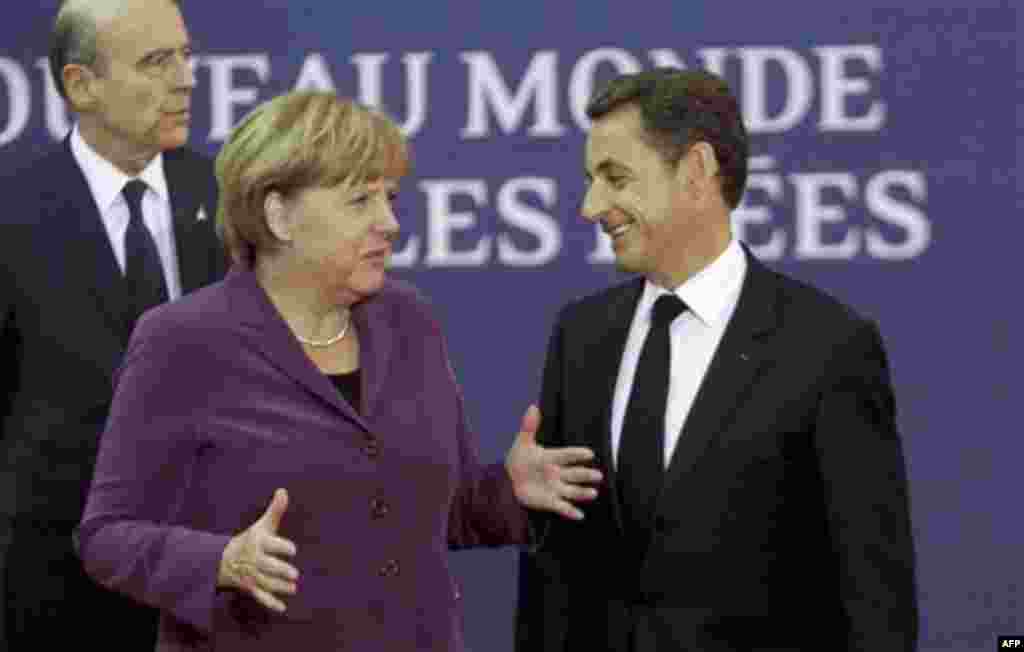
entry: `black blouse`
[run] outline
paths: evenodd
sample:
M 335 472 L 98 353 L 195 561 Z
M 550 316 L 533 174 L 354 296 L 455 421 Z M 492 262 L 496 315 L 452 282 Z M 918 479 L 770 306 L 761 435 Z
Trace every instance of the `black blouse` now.
M 328 374 L 328 378 L 332 381 L 342 395 L 346 400 L 355 410 L 358 414 L 360 411 L 360 389 L 361 385 L 360 381 L 361 375 L 358 368 L 351 372 L 338 374 Z

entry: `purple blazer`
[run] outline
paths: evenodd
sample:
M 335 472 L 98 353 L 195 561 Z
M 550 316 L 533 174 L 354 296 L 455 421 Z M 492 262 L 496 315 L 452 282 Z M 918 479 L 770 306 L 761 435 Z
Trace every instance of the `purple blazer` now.
M 251 272 L 235 268 L 223 281 L 147 313 L 135 331 L 117 378 L 114 400 L 77 542 L 87 572 L 100 583 L 163 610 L 157 650 L 271 651 L 366 650 L 455 652 L 462 650 L 460 593 L 448 566 L 449 548 L 525 542 L 528 524 L 502 465 L 481 466 L 439 326 L 422 297 L 410 286 L 389 280 L 379 293 L 351 310 L 361 344 L 362 404 L 356 412 L 307 357 Z M 245 595 L 215 588 L 222 551 L 232 535 L 246 529 L 265 511 L 277 486 L 287 488 L 290 500 L 280 534 L 297 543 L 298 595 L 286 598 L 287 612 L 278 616 Z

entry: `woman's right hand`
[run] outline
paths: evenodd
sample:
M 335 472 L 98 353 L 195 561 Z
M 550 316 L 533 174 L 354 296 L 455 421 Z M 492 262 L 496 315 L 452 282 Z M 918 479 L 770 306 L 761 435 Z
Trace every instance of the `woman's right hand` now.
M 294 595 L 297 591 L 298 570 L 280 557 L 294 557 L 296 550 L 295 544 L 277 535 L 288 501 L 287 491 L 279 488 L 275 492 L 271 502 L 264 514 L 249 528 L 231 539 L 223 552 L 218 579 L 218 587 L 238 590 L 249 594 L 266 607 L 277 612 L 285 612 L 285 603 L 277 596 Z

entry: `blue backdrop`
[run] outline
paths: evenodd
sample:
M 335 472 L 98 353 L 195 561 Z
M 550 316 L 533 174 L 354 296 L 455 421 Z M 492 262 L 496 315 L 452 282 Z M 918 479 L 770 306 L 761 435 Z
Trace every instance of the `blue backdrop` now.
M 1011 408 L 1011 385 L 1020 365 L 1018 292 L 1011 290 L 1022 205 L 1017 172 L 1022 111 L 1018 9 L 1009 0 L 950 7 L 871 1 L 839 6 L 832 3 L 664 2 L 399 2 L 347 3 L 268 1 L 186 3 L 185 14 L 197 46 L 192 146 L 214 154 L 231 126 L 257 101 L 296 87 L 331 88 L 384 107 L 402 123 L 412 142 L 415 168 L 398 201 L 404 235 L 393 274 L 413 281 L 432 297 L 441 312 L 485 458 L 496 459 L 506 450 L 527 404 L 537 396 L 545 341 L 556 310 L 567 299 L 618 280 L 606 241 L 577 216 L 582 193 L 583 106 L 593 85 L 616 72 L 662 65 L 706 67 L 723 73 L 737 89 L 752 136 L 752 184 L 735 218 L 736 233 L 776 267 L 830 290 L 880 322 L 891 358 L 908 458 L 924 620 L 921 650 L 991 650 L 997 633 L 1024 633 L 1021 599 L 1024 529 L 1017 507 L 1022 449 L 1019 411 Z M 7 166 L 46 147 L 66 132 L 67 118 L 44 73 L 47 34 L 57 0 L 10 4 L 0 25 L 0 160 Z M 476 652 L 510 652 L 516 554 L 507 550 L 461 552 L 452 556 L 465 588 L 468 644 Z

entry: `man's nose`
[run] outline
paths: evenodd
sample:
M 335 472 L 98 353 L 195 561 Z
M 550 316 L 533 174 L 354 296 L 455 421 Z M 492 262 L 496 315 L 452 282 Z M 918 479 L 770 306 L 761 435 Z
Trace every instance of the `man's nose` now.
M 599 220 L 608 211 L 608 203 L 604 196 L 604 194 L 598 187 L 597 181 L 589 186 L 584 196 L 580 209 L 580 213 L 584 219 L 593 222 Z

